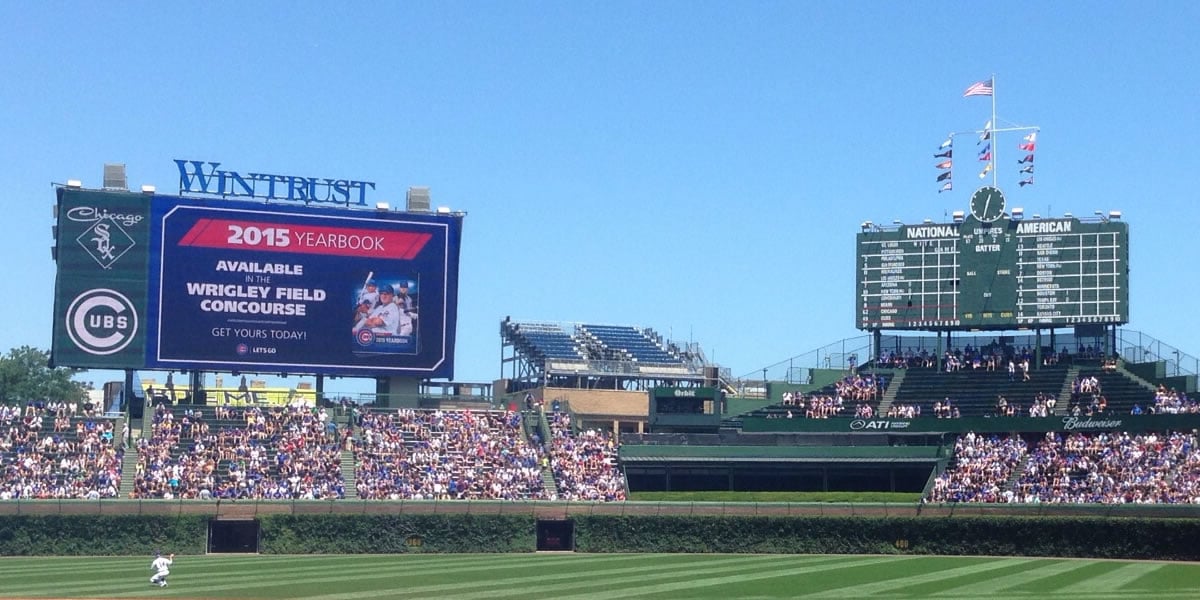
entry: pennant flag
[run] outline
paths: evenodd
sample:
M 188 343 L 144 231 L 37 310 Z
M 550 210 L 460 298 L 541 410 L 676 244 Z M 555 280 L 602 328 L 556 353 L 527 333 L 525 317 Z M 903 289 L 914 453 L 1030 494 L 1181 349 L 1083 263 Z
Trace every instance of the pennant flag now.
M 980 155 L 979 158 L 980 161 L 989 161 L 993 158 L 990 152 L 986 152 L 986 153 Z
M 951 171 L 947 171 L 942 173 L 937 177 L 936 181 L 943 181 L 948 179 L 951 177 L 952 173 Z
M 1023 137 L 1024 141 L 1032 143 L 1036 142 L 1037 131 L 1035 131 Z
M 992 168 L 992 163 L 988 163 L 985 167 L 979 174 L 979 178 L 981 179 L 985 178 Z
M 1023 158 L 1018 161 L 1019 164 L 1032 163 L 1034 162 L 1034 154 L 1030 153 Z
M 1031 142 L 1027 142 L 1019 145 L 1018 148 L 1020 150 L 1030 152 L 1034 152 L 1036 144 Z
M 952 145 L 952 136 L 946 139 L 939 147 L 939 149 L 943 149 L 948 147 Z
M 952 168 L 952 160 L 948 160 L 936 165 L 936 168 L 941 169 L 948 169 Z
M 993 80 L 989 79 L 989 80 L 977 82 L 968 87 L 964 92 L 963 97 L 978 96 L 993 96 Z
M 934 158 L 951 158 L 952 156 L 952 149 L 950 149 L 938 154 L 934 154 Z
M 939 190 L 938 194 L 939 193 L 952 190 L 952 182 L 946 182 Z
M 1034 171 L 1034 166 L 1033 164 L 1029 164 L 1021 169 L 1018 173 L 1028 173 L 1032 174 Z
M 985 125 L 982 133 L 977 144 L 990 139 L 991 137 L 991 131 L 992 122 L 989 120 Z
M 982 157 L 982 155 L 990 152 L 991 146 L 990 141 L 983 149 L 979 151 L 979 153 Z
M 1026 185 L 1032 185 L 1034 182 L 1033 176 L 1028 179 L 1019 181 L 1019 185 L 1020 187 L 1024 187 Z

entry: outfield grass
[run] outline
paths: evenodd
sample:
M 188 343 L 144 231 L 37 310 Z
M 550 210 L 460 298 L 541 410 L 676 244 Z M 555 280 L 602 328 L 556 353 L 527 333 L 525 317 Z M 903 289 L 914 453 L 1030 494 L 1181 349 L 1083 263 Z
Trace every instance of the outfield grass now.
M 149 585 L 151 558 L 0 558 L 0 598 L 227 598 L 250 599 L 356 600 L 392 598 L 514 599 L 675 598 L 723 600 L 733 598 L 988 598 L 1135 600 L 1200 598 L 1200 564 L 1033 558 L 797 555 L 527 554 L 515 555 L 263 556 L 178 556 L 167 589 Z

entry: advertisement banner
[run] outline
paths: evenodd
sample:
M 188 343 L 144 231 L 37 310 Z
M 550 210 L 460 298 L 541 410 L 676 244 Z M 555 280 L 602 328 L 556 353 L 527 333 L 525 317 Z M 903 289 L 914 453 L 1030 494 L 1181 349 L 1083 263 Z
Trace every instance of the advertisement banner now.
M 59 267 L 55 290 L 51 362 L 56 365 L 90 368 L 141 368 L 145 359 L 147 296 L 147 268 L 150 245 L 150 197 L 142 195 L 58 188 L 55 256 Z
M 134 193 L 59 188 L 55 250 L 57 263 L 52 360 L 59 366 L 117 369 L 149 368 L 380 377 L 452 378 L 462 215 L 376 211 L 296 205 L 276 205 Z

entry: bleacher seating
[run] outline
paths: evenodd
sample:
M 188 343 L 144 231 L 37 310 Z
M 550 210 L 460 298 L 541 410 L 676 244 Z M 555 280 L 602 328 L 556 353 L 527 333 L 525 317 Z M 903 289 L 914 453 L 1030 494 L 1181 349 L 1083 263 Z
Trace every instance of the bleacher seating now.
M 640 329 L 629 326 L 620 326 L 587 324 L 580 327 L 581 332 L 607 351 L 605 358 L 616 360 L 628 360 L 650 364 L 682 364 L 682 360 L 663 348 Z
M 584 358 L 572 336 L 558 324 L 548 323 L 524 323 L 506 322 L 502 331 L 506 338 L 525 355 L 538 360 L 556 359 L 578 361 Z
M 357 492 L 360 498 L 383 500 L 406 499 L 493 499 L 516 500 L 544 499 L 546 495 L 541 466 L 543 451 L 525 441 L 519 413 L 495 411 L 455 411 L 402 409 L 398 411 L 365 412 L 360 418 L 361 432 L 355 450 Z
M 324 499 L 344 498 L 344 486 L 340 469 L 340 439 L 336 429 L 321 412 L 305 406 L 230 408 L 219 406 L 180 406 L 160 405 L 154 408 L 151 438 L 139 441 L 139 454 L 133 494 L 138 498 Z
M 1059 394 L 1066 380 L 1067 366 L 1056 366 L 1031 369 L 1029 381 L 1024 381 L 1019 371 L 1012 379 L 1006 370 L 987 371 L 968 368 L 951 372 L 920 368 L 908 369 L 904 380 L 896 394 L 894 403 L 918 405 L 922 407 L 922 415 L 933 415 L 933 404 L 948 398 L 958 407 L 963 417 L 995 416 L 998 397 L 1003 396 L 1009 404 L 1021 407 L 1020 416 L 1028 416 L 1028 409 L 1039 393 Z
M 1154 390 L 1131 378 L 1123 372 L 1105 369 L 1098 367 L 1089 367 L 1080 370 L 1079 377 L 1095 377 L 1100 383 L 1100 393 L 1107 400 L 1107 407 L 1106 412 L 1110 414 L 1128 414 L 1136 403 L 1145 410 L 1154 405 Z M 1087 406 L 1088 398 L 1073 399 L 1073 402 L 1081 401 Z
M 52 402 L 41 406 L 0 406 L 0 499 L 95 499 L 116 497 L 121 481 L 121 467 L 124 451 L 115 441 L 114 420 L 68 411 L 65 403 Z

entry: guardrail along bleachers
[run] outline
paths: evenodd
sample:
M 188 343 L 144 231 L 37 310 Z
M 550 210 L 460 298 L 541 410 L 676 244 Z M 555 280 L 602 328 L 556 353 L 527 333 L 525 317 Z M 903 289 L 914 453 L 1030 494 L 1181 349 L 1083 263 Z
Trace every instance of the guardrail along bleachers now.
M 605 350 L 604 358 L 615 360 L 632 360 L 640 363 L 682 365 L 682 359 L 661 347 L 647 332 L 631 326 L 620 326 L 587 324 L 580 326 L 580 333 Z
M 527 323 L 505 322 L 501 332 L 520 352 L 528 357 L 539 360 L 554 359 L 579 361 L 585 359 L 572 335 L 556 323 Z
M 80 414 L 69 414 L 65 404 L 50 403 L 61 408 L 0 406 L 0 500 L 25 499 L 95 499 L 116 497 L 121 483 L 121 467 L 124 451 L 116 439 L 115 420 Z
M 1019 416 L 1029 416 L 1028 410 L 1039 393 L 1057 396 L 1061 390 L 1066 377 L 1067 367 L 1063 364 L 1030 370 L 1030 381 L 1024 381 L 1020 369 L 1012 379 L 1005 368 L 992 371 L 971 368 L 950 372 L 920 368 L 909 368 L 896 394 L 893 404 L 908 404 L 921 406 L 921 416 L 933 416 L 932 405 L 949 398 L 954 406 L 958 407 L 963 417 L 993 416 L 997 414 L 997 405 L 999 397 L 1003 396 L 1009 405 L 1020 407 Z

